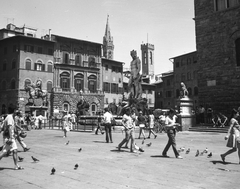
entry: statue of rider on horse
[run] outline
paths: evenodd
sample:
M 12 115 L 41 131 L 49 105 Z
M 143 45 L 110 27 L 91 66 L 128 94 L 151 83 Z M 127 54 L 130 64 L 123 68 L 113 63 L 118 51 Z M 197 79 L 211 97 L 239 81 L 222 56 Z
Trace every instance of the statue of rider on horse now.
M 35 106 L 34 101 L 36 99 L 37 99 L 41 98 L 42 100 L 42 106 L 47 106 L 48 104 L 47 97 L 47 95 L 48 97 L 47 92 L 42 90 L 42 82 L 39 78 L 36 82 L 36 84 L 30 84 L 25 86 L 25 91 L 29 93 L 29 96 L 28 103 L 29 103 L 31 102 L 29 100 L 32 99 L 33 106 L 34 104 Z

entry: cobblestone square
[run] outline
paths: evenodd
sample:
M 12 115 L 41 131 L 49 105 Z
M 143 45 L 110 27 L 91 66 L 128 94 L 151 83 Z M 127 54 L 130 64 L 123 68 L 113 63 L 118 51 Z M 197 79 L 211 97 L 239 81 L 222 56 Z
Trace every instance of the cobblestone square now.
M 168 154 L 171 158 L 165 158 L 161 156 L 162 151 L 166 144 L 168 139 L 166 134 L 162 133 L 155 139 L 146 139 L 142 146 L 142 140 L 136 139 L 136 143 L 146 151 L 142 153 L 130 153 L 128 149 L 123 149 L 119 152 L 116 148 L 124 136 L 121 131 L 115 130 L 113 133 L 113 143 L 105 143 L 105 135 L 96 135 L 91 132 L 69 132 L 67 138 L 63 138 L 63 132 L 59 130 L 43 130 L 30 130 L 24 142 L 31 148 L 29 152 L 24 152 L 18 143 L 19 156 L 25 159 L 19 163 L 25 170 L 13 170 L 14 165 L 11 157 L 3 158 L 0 162 L 0 188 L 10 189 L 25 188 L 33 189 L 44 188 L 69 188 L 90 188 L 111 189 L 132 188 L 136 189 L 145 188 L 153 189 L 158 188 L 168 188 L 201 189 L 205 188 L 214 189 L 238 188 L 240 184 L 240 167 L 237 153 L 227 156 L 225 165 L 221 161 L 220 154 L 228 150 L 224 137 L 225 133 L 216 133 L 180 132 L 177 135 L 177 149 L 185 147 L 185 151 L 180 153 L 183 159 L 176 159 L 171 147 Z M 205 152 L 202 156 L 195 157 L 196 151 L 202 152 L 207 147 L 213 155 L 210 159 Z M 34 163 L 31 157 L 33 156 L 41 161 Z M 51 170 L 54 166 L 56 170 L 55 174 L 51 176 Z M 188 148 L 190 148 L 190 154 L 185 153 Z M 150 148 L 145 144 L 152 142 Z M 78 169 L 74 169 L 75 164 L 79 165 Z M 69 141 L 68 145 L 65 144 Z M 81 152 L 78 151 L 82 148 Z

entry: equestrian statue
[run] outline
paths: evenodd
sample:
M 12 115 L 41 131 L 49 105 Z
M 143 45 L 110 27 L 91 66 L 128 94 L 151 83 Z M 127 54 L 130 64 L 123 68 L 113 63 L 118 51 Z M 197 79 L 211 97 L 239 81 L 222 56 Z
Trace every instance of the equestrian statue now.
M 35 99 L 37 99 L 41 98 L 42 100 L 42 106 L 47 106 L 48 104 L 47 96 L 48 97 L 47 91 L 43 90 L 42 89 L 42 81 L 38 79 L 36 82 L 36 84 L 32 83 L 34 84 L 29 84 L 25 86 L 25 90 L 28 94 L 29 92 L 28 104 L 30 104 L 31 103 L 30 100 L 32 100 L 32 103 L 34 106 L 35 104 Z

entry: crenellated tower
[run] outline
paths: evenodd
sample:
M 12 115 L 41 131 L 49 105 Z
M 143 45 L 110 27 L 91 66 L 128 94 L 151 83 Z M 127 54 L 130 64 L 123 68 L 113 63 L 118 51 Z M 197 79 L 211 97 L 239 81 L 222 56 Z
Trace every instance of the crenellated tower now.
M 143 44 L 141 45 L 142 57 L 142 75 L 145 76 L 150 75 L 148 76 L 153 75 L 154 75 L 154 46 L 153 44 L 145 43 L 147 44 Z

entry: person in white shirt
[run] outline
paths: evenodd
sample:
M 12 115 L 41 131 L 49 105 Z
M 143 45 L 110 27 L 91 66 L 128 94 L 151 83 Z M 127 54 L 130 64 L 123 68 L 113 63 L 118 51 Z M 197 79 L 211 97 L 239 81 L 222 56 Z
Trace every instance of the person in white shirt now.
M 112 130 L 111 126 L 112 128 L 112 123 L 113 117 L 111 113 L 110 113 L 108 108 L 103 109 L 105 110 L 105 112 L 103 116 L 104 123 L 106 135 L 106 142 L 109 143 L 109 138 L 110 140 L 110 142 L 113 143 L 112 138 Z
M 127 142 L 130 140 L 131 140 L 130 143 L 130 152 L 136 152 L 134 148 L 135 148 L 135 144 L 134 139 L 135 141 L 134 130 L 134 125 L 133 120 L 130 114 L 131 112 L 130 108 L 128 108 L 130 107 L 126 108 L 126 112 L 123 116 L 122 120 L 125 132 L 125 137 L 122 141 L 118 146 L 118 150 L 120 151 L 122 146 Z
M 0 160 L 4 157 L 6 156 L 9 151 L 13 153 L 13 159 L 15 167 L 13 168 L 16 170 L 20 170 L 24 169 L 22 167 L 18 165 L 17 145 L 15 138 L 15 131 L 14 133 L 15 125 L 14 119 L 15 115 L 14 110 L 15 109 L 9 108 L 9 113 L 10 113 L 5 119 L 3 125 L 3 131 L 4 145 L 2 151 L 0 155 Z
M 166 118 L 165 123 L 165 127 L 167 131 L 167 134 L 169 139 L 167 144 L 162 153 L 162 156 L 167 157 L 167 153 L 170 147 L 171 146 L 172 146 L 174 153 L 176 157 L 176 158 L 181 159 L 183 159 L 182 158 L 176 148 L 176 138 L 175 140 L 176 132 L 176 127 L 180 126 L 178 125 L 180 124 L 176 122 L 177 118 L 176 114 L 175 116 L 175 111 L 172 109 L 170 109 L 167 117 Z

